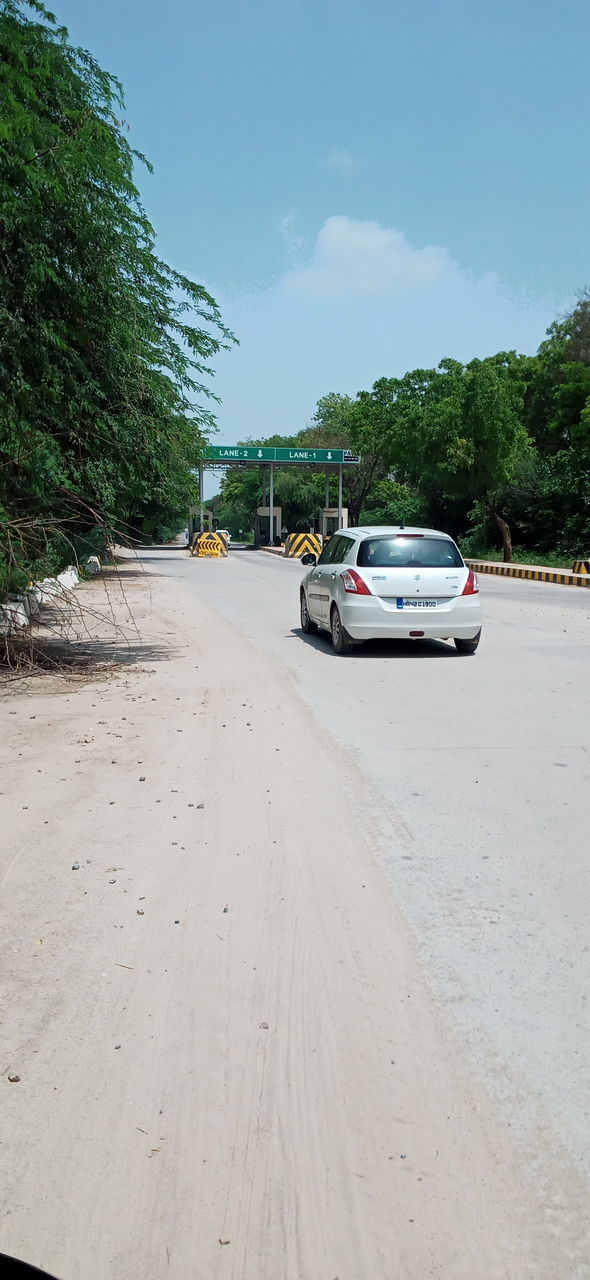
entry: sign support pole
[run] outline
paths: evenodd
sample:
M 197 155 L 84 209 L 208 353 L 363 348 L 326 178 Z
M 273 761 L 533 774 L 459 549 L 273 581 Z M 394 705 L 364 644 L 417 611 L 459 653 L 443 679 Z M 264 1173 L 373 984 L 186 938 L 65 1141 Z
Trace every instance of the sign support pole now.
M 270 538 L 269 545 L 274 547 L 274 464 L 270 463 L 270 490 L 269 499 L 270 521 L 269 527 L 270 531 Z
M 199 493 L 200 515 L 200 532 L 204 532 L 204 510 L 203 487 L 203 466 L 202 463 L 199 467 Z
M 339 464 L 338 485 L 338 527 L 342 528 L 343 497 L 343 468 L 342 463 Z
M 326 469 L 325 480 L 325 509 L 329 508 L 330 504 L 330 474 L 328 469 Z

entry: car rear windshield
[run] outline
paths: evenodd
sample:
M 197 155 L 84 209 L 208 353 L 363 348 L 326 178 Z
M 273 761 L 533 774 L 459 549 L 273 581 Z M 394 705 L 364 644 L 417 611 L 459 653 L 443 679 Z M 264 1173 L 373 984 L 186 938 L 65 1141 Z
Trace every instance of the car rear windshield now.
M 395 536 L 383 536 L 368 538 L 360 543 L 357 559 L 358 566 L 369 567 L 409 568 L 418 567 L 435 567 L 446 568 L 463 566 L 463 560 L 454 543 L 448 539 L 432 537 L 400 534 Z

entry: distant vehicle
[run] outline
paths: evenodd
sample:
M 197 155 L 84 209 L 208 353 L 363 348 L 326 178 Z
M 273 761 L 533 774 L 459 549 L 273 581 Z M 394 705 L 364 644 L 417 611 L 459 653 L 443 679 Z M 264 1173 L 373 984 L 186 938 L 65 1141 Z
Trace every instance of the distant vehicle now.
M 482 619 L 477 575 L 466 565 L 456 544 L 448 535 L 436 530 L 395 526 L 368 526 L 336 531 L 317 560 L 312 553 L 302 556 L 302 564 L 310 568 L 300 587 L 301 626 L 306 635 L 322 628 L 330 632 L 334 649 L 339 655 L 349 652 L 354 644 L 372 639 L 453 639 L 459 654 L 475 653 L 480 640 Z
M 228 530 L 222 529 L 217 529 L 216 532 L 226 539 L 226 541 L 229 545 L 231 541 L 231 535 Z

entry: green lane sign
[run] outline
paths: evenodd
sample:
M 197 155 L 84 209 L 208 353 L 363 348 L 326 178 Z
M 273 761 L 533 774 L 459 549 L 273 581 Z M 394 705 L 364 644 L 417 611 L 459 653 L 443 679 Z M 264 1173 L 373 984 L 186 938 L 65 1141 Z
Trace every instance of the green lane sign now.
M 271 448 L 254 446 L 209 446 L 204 449 L 203 460 L 229 465 L 250 462 L 309 465 L 319 464 L 352 465 L 358 464 L 360 458 L 349 451 L 340 449 Z
M 257 461 L 266 462 L 275 461 L 276 450 L 272 448 L 232 446 L 209 446 L 204 449 L 203 459 L 231 463 L 247 461 Z
M 276 448 L 276 461 L 298 463 L 328 463 L 343 464 L 345 460 L 345 451 L 333 449 Z

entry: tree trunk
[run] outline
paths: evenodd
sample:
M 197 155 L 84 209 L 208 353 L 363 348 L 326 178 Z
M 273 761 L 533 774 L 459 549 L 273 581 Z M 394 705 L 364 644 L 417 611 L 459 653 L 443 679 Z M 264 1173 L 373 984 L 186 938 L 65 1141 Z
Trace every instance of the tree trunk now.
M 499 528 L 502 539 L 503 551 L 503 559 L 505 563 L 511 563 L 513 551 L 511 531 L 508 524 L 499 514 L 492 505 L 489 512 Z

